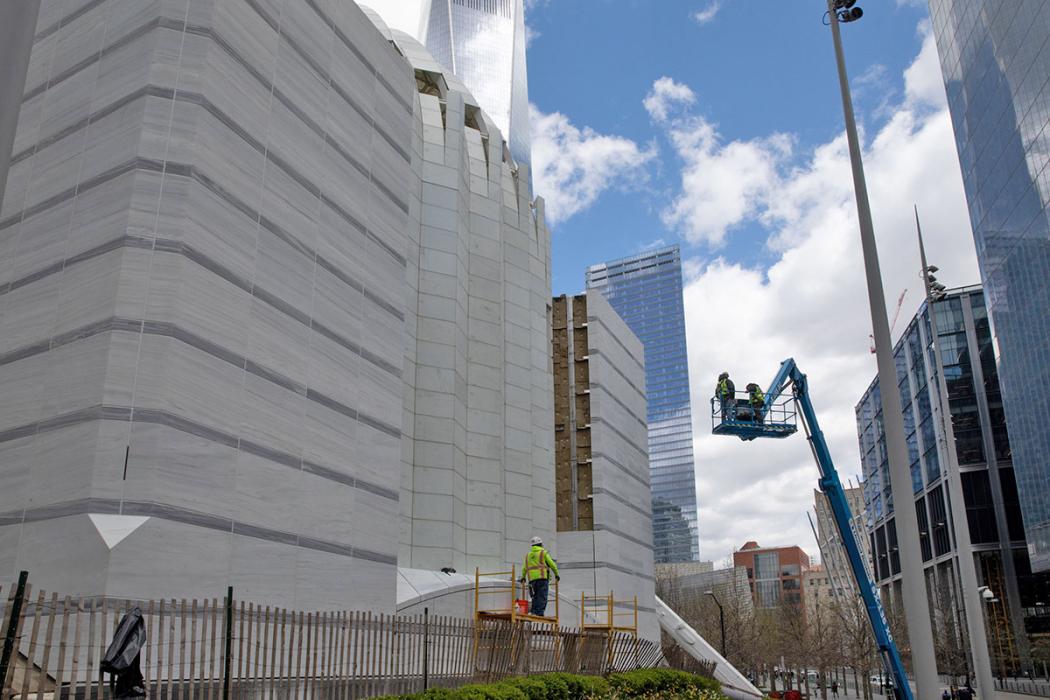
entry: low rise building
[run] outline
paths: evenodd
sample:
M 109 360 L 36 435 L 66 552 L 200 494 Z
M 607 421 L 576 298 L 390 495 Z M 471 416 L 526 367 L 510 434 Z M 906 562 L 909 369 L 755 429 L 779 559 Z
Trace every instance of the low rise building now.
M 799 546 L 761 547 L 756 541 L 748 541 L 733 556 L 734 566 L 745 568 L 756 609 L 764 609 L 777 607 L 783 603 L 797 607 L 804 608 L 803 576 L 811 567 L 809 556 Z

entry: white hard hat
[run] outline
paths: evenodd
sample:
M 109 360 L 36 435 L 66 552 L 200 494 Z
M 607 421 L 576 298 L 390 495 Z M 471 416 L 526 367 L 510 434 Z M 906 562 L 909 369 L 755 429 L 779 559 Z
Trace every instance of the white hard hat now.
M 531 545 L 540 545 L 542 544 L 542 540 L 541 538 L 537 536 L 533 536 L 530 541 Z

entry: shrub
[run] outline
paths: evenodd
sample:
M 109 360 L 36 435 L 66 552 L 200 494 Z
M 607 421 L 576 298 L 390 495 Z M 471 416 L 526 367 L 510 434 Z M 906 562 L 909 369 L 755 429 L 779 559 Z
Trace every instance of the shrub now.
M 717 682 L 712 679 L 684 672 L 665 669 L 639 669 L 610 675 L 607 679 L 602 677 L 555 673 L 509 678 L 495 683 L 466 685 L 455 689 L 435 688 L 419 693 L 392 698 L 382 698 L 377 700 L 632 700 L 636 698 L 647 700 L 726 700 Z

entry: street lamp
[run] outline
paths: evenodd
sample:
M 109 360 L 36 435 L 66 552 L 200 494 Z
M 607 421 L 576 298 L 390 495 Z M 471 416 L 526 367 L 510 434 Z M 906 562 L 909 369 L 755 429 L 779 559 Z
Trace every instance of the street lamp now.
M 890 473 L 891 494 L 897 506 L 894 516 L 899 539 L 903 602 L 918 698 L 928 700 L 939 696 L 940 692 L 923 563 L 919 544 L 918 527 L 899 391 L 890 390 L 898 385 L 877 248 L 865 180 L 860 147 L 841 40 L 840 22 L 854 22 L 864 15 L 852 0 L 827 0 L 827 13 L 833 41 L 850 156 L 859 227 L 877 362 L 884 429 Z
M 726 639 L 725 634 L 724 611 L 723 607 L 712 590 L 704 591 L 704 595 L 710 596 L 718 607 L 720 620 L 721 646 L 721 654 L 723 658 L 726 658 Z
M 970 643 L 970 654 L 976 682 L 978 697 L 991 698 L 995 693 L 987 636 L 979 595 L 986 600 L 993 596 L 987 587 L 978 588 L 967 518 L 963 516 L 952 518 L 956 551 L 955 561 Z M 940 347 L 935 304 L 946 297 L 945 286 L 938 282 L 934 274 L 939 268 L 928 264 L 916 206 L 915 213 L 921 265 L 930 324 L 930 332 L 934 358 L 934 368 L 937 374 L 938 404 L 942 435 L 945 441 L 946 461 L 944 479 L 950 502 L 954 504 L 965 504 L 958 457 L 947 392 L 947 387 Z

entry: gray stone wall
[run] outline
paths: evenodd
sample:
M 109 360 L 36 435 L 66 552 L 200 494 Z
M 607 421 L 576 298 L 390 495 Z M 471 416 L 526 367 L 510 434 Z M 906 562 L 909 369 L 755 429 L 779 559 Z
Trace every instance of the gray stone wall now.
M 530 536 L 551 537 L 554 528 L 552 386 L 549 360 L 550 238 L 543 219 L 542 200 L 532 200 L 527 169 L 512 162 L 501 134 L 454 75 L 450 75 L 410 36 L 394 31 L 393 39 L 433 94 L 419 93 L 412 161 L 422 179 L 418 210 L 419 232 L 418 264 L 410 260 L 405 383 L 401 545 L 399 563 L 404 567 L 435 570 L 449 566 L 463 572 L 504 570 L 524 557 Z
M 659 639 L 658 621 L 655 616 L 655 583 L 647 437 L 644 356 L 643 346 L 601 294 L 594 290 L 586 292 L 587 318 L 570 318 L 570 327 L 586 324 L 590 408 L 591 468 L 594 530 L 558 532 L 558 564 L 562 571 L 562 593 L 568 596 L 613 594 L 616 601 L 630 602 L 637 595 L 639 614 L 639 633 L 646 638 Z M 617 607 L 617 624 L 629 623 L 627 607 Z
M 393 610 L 398 538 L 406 268 L 413 239 L 409 222 L 418 180 L 411 167 L 416 93 L 411 70 L 353 3 L 334 0 L 42 0 L 32 48 L 0 224 L 0 575 L 28 568 L 37 585 L 66 593 L 145 597 L 215 596 L 231 583 L 240 597 L 301 608 L 351 606 Z

